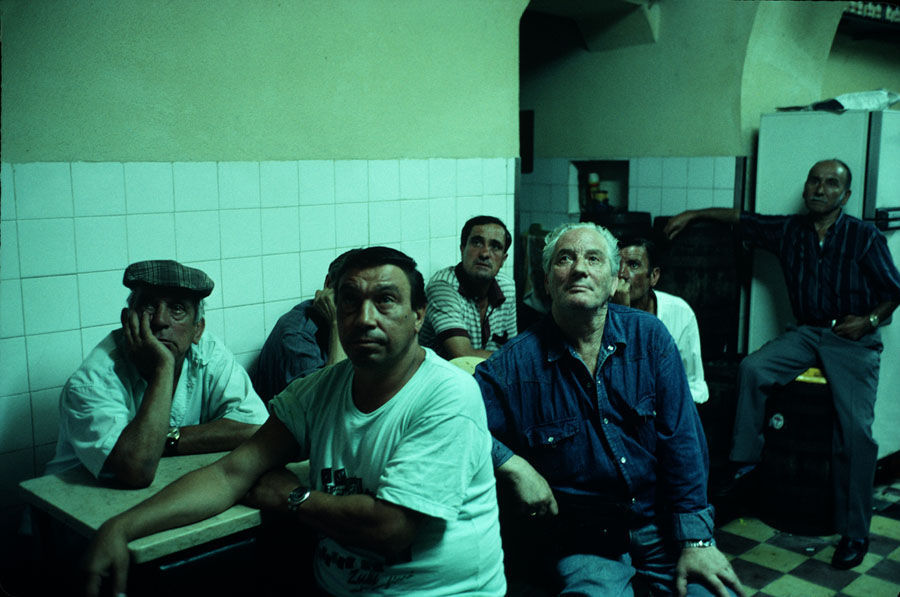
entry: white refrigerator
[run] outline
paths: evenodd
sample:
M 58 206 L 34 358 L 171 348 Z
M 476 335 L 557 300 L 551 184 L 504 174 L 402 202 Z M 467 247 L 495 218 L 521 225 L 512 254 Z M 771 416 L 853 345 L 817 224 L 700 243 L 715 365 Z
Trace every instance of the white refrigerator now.
M 817 161 L 836 157 L 846 162 L 852 171 L 851 197 L 844 209 L 849 215 L 874 220 L 878 208 L 900 208 L 900 111 L 848 111 L 840 114 L 816 111 L 768 113 L 762 117 L 759 135 L 754 212 L 765 214 L 790 214 L 804 211 L 802 189 L 809 168 Z M 756 250 L 749 299 L 748 351 L 753 351 L 785 329 L 793 320 L 781 269 L 773 255 Z M 881 327 L 884 346 L 875 411 L 874 435 L 879 444 L 879 459 L 900 449 L 900 308 L 889 325 Z M 900 230 L 884 231 L 895 262 L 900 266 Z

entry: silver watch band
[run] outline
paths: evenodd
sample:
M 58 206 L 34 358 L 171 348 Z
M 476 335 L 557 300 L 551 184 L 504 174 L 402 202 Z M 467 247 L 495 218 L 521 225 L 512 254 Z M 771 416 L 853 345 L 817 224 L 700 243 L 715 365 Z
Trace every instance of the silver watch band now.
M 709 539 L 701 540 L 687 540 L 682 542 L 682 546 L 685 548 L 704 548 L 711 547 L 715 546 L 715 541 L 714 537 Z

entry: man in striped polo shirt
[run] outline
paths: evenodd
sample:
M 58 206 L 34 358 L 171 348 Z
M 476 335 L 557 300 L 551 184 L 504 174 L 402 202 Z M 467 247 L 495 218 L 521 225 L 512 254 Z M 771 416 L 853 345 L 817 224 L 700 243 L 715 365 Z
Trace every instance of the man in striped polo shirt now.
M 487 357 L 517 333 L 516 321 L 515 288 L 513 280 L 499 271 L 506 259 L 511 242 L 511 235 L 502 221 L 492 216 L 481 215 L 468 220 L 461 231 L 461 261 L 457 265 L 445 267 L 434 274 L 426 287 L 428 303 L 425 321 L 420 334 L 420 342 L 447 359 L 465 356 Z
M 900 303 L 900 277 L 882 233 L 874 225 L 841 212 L 849 197 L 852 177 L 849 167 L 841 160 L 831 159 L 817 162 L 808 173 L 802 194 L 808 214 L 775 216 L 741 213 L 735 209 L 714 208 L 688 211 L 672 218 L 665 228 L 670 239 L 695 218 L 708 218 L 737 225 L 743 242 L 774 253 L 781 263 L 796 324 L 743 360 L 740 367 L 738 401 L 730 459 L 734 464 L 732 487 L 760 461 L 763 445 L 765 402 L 769 390 L 775 385 L 785 385 L 806 369 L 821 363 L 831 388 L 836 416 L 833 444 L 832 471 L 835 500 L 835 524 L 842 537 L 832 559 L 832 566 L 845 570 L 859 565 L 867 552 L 873 501 L 873 483 L 878 449 L 872 433 L 880 358 L 883 347 L 879 330 Z

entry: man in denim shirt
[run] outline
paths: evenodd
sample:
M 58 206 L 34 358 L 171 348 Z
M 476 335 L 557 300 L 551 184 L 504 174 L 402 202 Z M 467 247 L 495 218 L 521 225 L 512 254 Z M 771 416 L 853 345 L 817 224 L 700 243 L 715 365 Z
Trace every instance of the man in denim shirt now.
M 713 512 L 706 499 L 707 459 L 705 440 L 675 342 L 658 319 L 645 312 L 608 303 L 617 285 L 618 255 L 616 240 L 608 231 L 592 224 L 567 224 L 549 234 L 543 255 L 546 288 L 552 301 L 551 316 L 511 341 L 477 369 L 476 376 L 485 399 L 490 429 L 494 435 L 494 465 L 499 479 L 511 491 L 544 556 L 554 569 L 561 592 L 594 595 L 629 595 L 634 575 L 645 576 L 656 593 L 728 594 L 729 588 L 743 595 L 743 588 L 728 562 L 713 544 Z

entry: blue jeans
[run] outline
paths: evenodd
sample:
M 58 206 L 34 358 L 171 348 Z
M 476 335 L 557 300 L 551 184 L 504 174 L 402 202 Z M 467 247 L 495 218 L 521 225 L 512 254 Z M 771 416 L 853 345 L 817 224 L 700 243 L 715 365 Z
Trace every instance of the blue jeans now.
M 652 523 L 629 532 L 629 551 L 615 559 L 595 555 L 579 554 L 566 556 L 556 562 L 555 568 L 562 584 L 561 595 L 581 595 L 593 597 L 630 597 L 634 596 L 633 579 L 637 573 L 648 582 L 653 595 L 665 595 L 676 594 L 674 579 L 675 568 L 681 549 L 680 545 L 664 539 L 656 524 Z M 714 595 L 703 584 L 688 583 L 688 597 Z

